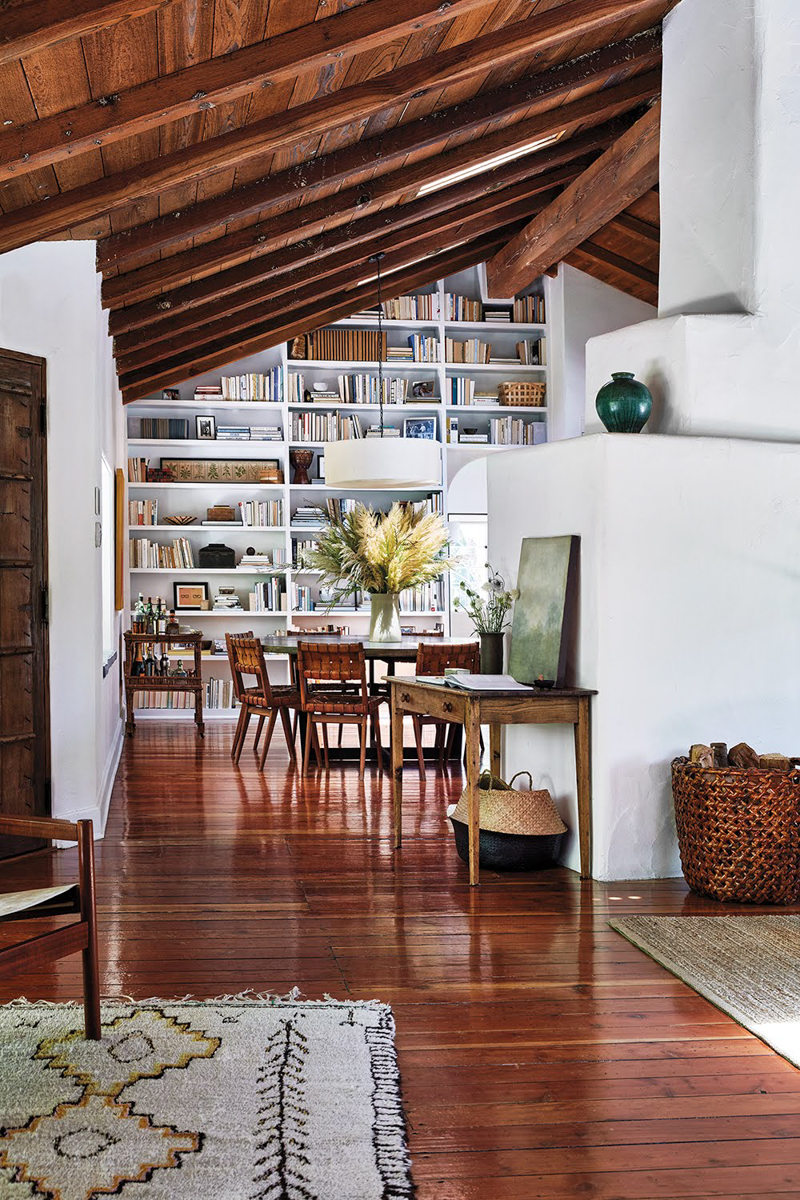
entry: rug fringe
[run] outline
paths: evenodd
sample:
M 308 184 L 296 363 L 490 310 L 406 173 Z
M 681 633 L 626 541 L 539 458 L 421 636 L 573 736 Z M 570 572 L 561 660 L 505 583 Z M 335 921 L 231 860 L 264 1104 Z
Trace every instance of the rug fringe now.
M 391 1012 L 390 1006 L 377 999 L 367 1000 L 340 1000 L 325 992 L 320 1000 L 305 998 L 299 987 L 295 986 L 288 993 L 258 992 L 251 988 L 235 993 L 221 994 L 210 997 L 198 997 L 192 994 L 175 997 L 154 996 L 143 998 L 138 998 L 123 994 L 101 997 L 101 1005 L 143 1005 L 184 1004 L 193 1005 L 235 1003 L 267 1004 L 271 1006 L 290 1004 L 306 1006 L 323 1006 L 328 1005 L 337 1007 L 366 1009 Z M 53 1001 L 47 1000 L 30 1000 L 25 997 L 19 997 L 0 1004 L 0 1010 L 17 1006 L 36 1007 L 58 1007 L 83 1008 L 82 1001 L 70 1000 Z

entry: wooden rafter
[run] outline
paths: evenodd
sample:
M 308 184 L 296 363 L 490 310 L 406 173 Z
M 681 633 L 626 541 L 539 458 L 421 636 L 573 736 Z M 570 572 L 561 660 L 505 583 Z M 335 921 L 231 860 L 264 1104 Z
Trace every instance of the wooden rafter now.
M 660 243 L 660 228 L 627 212 L 622 212 L 612 219 L 610 226 L 629 237 L 631 237 L 646 251 L 656 250 Z
M 131 302 L 183 282 L 198 274 L 229 266 L 254 254 L 264 254 L 286 239 L 297 241 L 314 235 L 330 224 L 363 219 L 384 205 L 396 202 L 431 178 L 430 162 L 426 159 L 358 186 L 295 209 L 277 212 L 258 224 L 245 227 L 220 238 L 106 280 L 102 288 L 103 305 L 112 307 Z M 660 82 L 659 72 L 648 72 L 602 93 L 547 112 L 458 147 L 436 159 L 437 173 L 454 170 L 513 145 L 558 134 L 582 124 L 594 124 L 606 115 L 624 112 L 657 94 Z M 537 173 L 585 152 L 585 143 L 571 137 L 503 166 L 504 179 L 519 178 L 521 173 Z M 471 188 L 484 189 L 491 180 L 490 172 L 467 181 Z
M 380 174 L 401 163 L 410 152 L 428 151 L 455 136 L 467 135 L 491 122 L 523 112 L 531 118 L 537 104 L 548 107 L 577 87 L 603 88 L 620 81 L 622 73 L 640 74 L 655 69 L 660 63 L 661 31 L 657 28 L 516 82 L 329 153 L 298 164 L 254 182 L 114 234 L 98 241 L 98 267 L 103 270 L 136 262 L 137 258 L 182 242 L 232 221 L 268 212 L 270 205 L 285 204 L 318 185 L 339 183 L 369 168 Z M 591 119 L 596 105 L 580 101 L 586 105 L 587 119 Z
M 63 41 L 86 35 L 133 17 L 139 16 L 164 6 L 170 0 L 26 0 L 28 1 L 0 12 L 0 65 L 46 49 Z
M 359 287 L 354 287 L 340 295 L 338 302 L 330 300 L 288 310 L 276 322 L 268 323 L 261 322 L 228 338 L 207 343 L 202 352 L 191 356 L 178 356 L 120 378 L 124 404 L 145 397 L 155 389 L 192 377 L 268 348 L 311 328 L 340 319 L 361 307 L 375 303 L 377 297 L 376 284 L 374 280 Z M 387 276 L 385 284 L 400 293 L 406 290 L 421 287 L 443 276 L 457 272 L 484 260 L 502 240 L 502 233 L 488 235 L 466 246 L 434 256 L 406 270 Z
M 569 264 L 592 273 L 593 263 L 612 268 L 614 273 L 623 276 L 622 282 L 630 281 L 642 286 L 637 288 L 637 293 L 655 305 L 658 298 L 658 274 L 629 259 L 606 248 L 589 239 L 576 248 L 566 259 Z
M 487 281 L 490 293 L 495 296 L 513 296 L 544 270 L 562 259 L 656 183 L 658 178 L 660 107 L 660 101 L 654 105 L 550 205 L 487 263 Z
M 257 88 L 270 87 L 398 38 L 448 22 L 483 4 L 487 0 L 452 0 L 445 6 L 438 0 L 373 0 L 366 4 L 299 27 L 252 46 L 196 64 L 114 95 L 102 106 L 94 100 L 53 115 L 0 133 L 0 180 L 15 177 L 95 148 L 238 99 Z
M 421 93 L 463 82 L 576 37 L 607 28 L 627 17 L 641 16 L 663 7 L 654 0 L 575 0 L 473 40 L 466 55 L 461 45 L 422 59 L 240 128 L 79 187 L 0 217 L 0 253 L 64 231 L 101 213 L 107 213 L 176 185 L 195 180 L 279 150 L 310 135 L 315 137 L 356 120 L 362 121 Z
M 387 272 L 410 266 L 435 253 L 441 253 L 492 231 L 527 219 L 556 193 L 525 184 L 496 193 L 490 206 L 483 200 L 453 210 L 444 216 L 420 223 L 395 236 L 391 231 L 379 238 L 341 253 L 270 278 L 262 286 L 244 289 L 238 293 L 185 312 L 171 322 L 159 322 L 114 340 L 118 369 L 124 373 L 167 356 L 178 348 L 195 347 L 216 336 L 243 328 L 257 320 L 274 319 L 291 307 L 335 294 L 341 290 L 343 277 L 350 273 L 363 275 L 365 262 L 371 254 L 385 251 L 384 268 Z

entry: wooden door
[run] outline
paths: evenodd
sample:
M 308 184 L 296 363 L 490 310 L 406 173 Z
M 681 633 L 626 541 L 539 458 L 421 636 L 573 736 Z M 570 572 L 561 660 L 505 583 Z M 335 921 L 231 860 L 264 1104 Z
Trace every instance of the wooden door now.
M 47 555 L 45 360 L 0 349 L 0 814 L 50 816 L 50 774 Z M 0 840 L 0 858 L 44 843 L 6 838 Z

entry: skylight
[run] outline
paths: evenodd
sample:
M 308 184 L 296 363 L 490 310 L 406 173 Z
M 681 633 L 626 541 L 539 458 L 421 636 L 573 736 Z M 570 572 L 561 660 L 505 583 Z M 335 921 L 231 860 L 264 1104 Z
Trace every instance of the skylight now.
M 562 131 L 555 134 L 528 142 L 485 159 L 477 161 L 450 173 L 433 179 L 422 185 L 417 192 L 418 197 L 462 181 L 473 176 L 493 169 L 555 142 L 562 136 Z

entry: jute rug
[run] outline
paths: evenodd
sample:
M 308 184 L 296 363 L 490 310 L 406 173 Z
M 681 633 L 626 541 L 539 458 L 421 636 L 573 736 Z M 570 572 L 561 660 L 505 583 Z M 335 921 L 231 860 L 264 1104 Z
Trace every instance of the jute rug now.
M 4 1200 L 88 1200 L 110 1194 L 133 1200 L 403 1200 L 412 1194 L 390 1008 L 377 1004 L 236 999 L 220 1001 L 153 1001 L 103 1005 L 103 1041 L 85 1041 L 80 1006 L 18 1003 L 0 1007 L 0 1197 Z
M 636 916 L 609 921 L 610 926 L 791 1062 L 800 1067 L 800 916 L 786 915 L 730 916 Z

